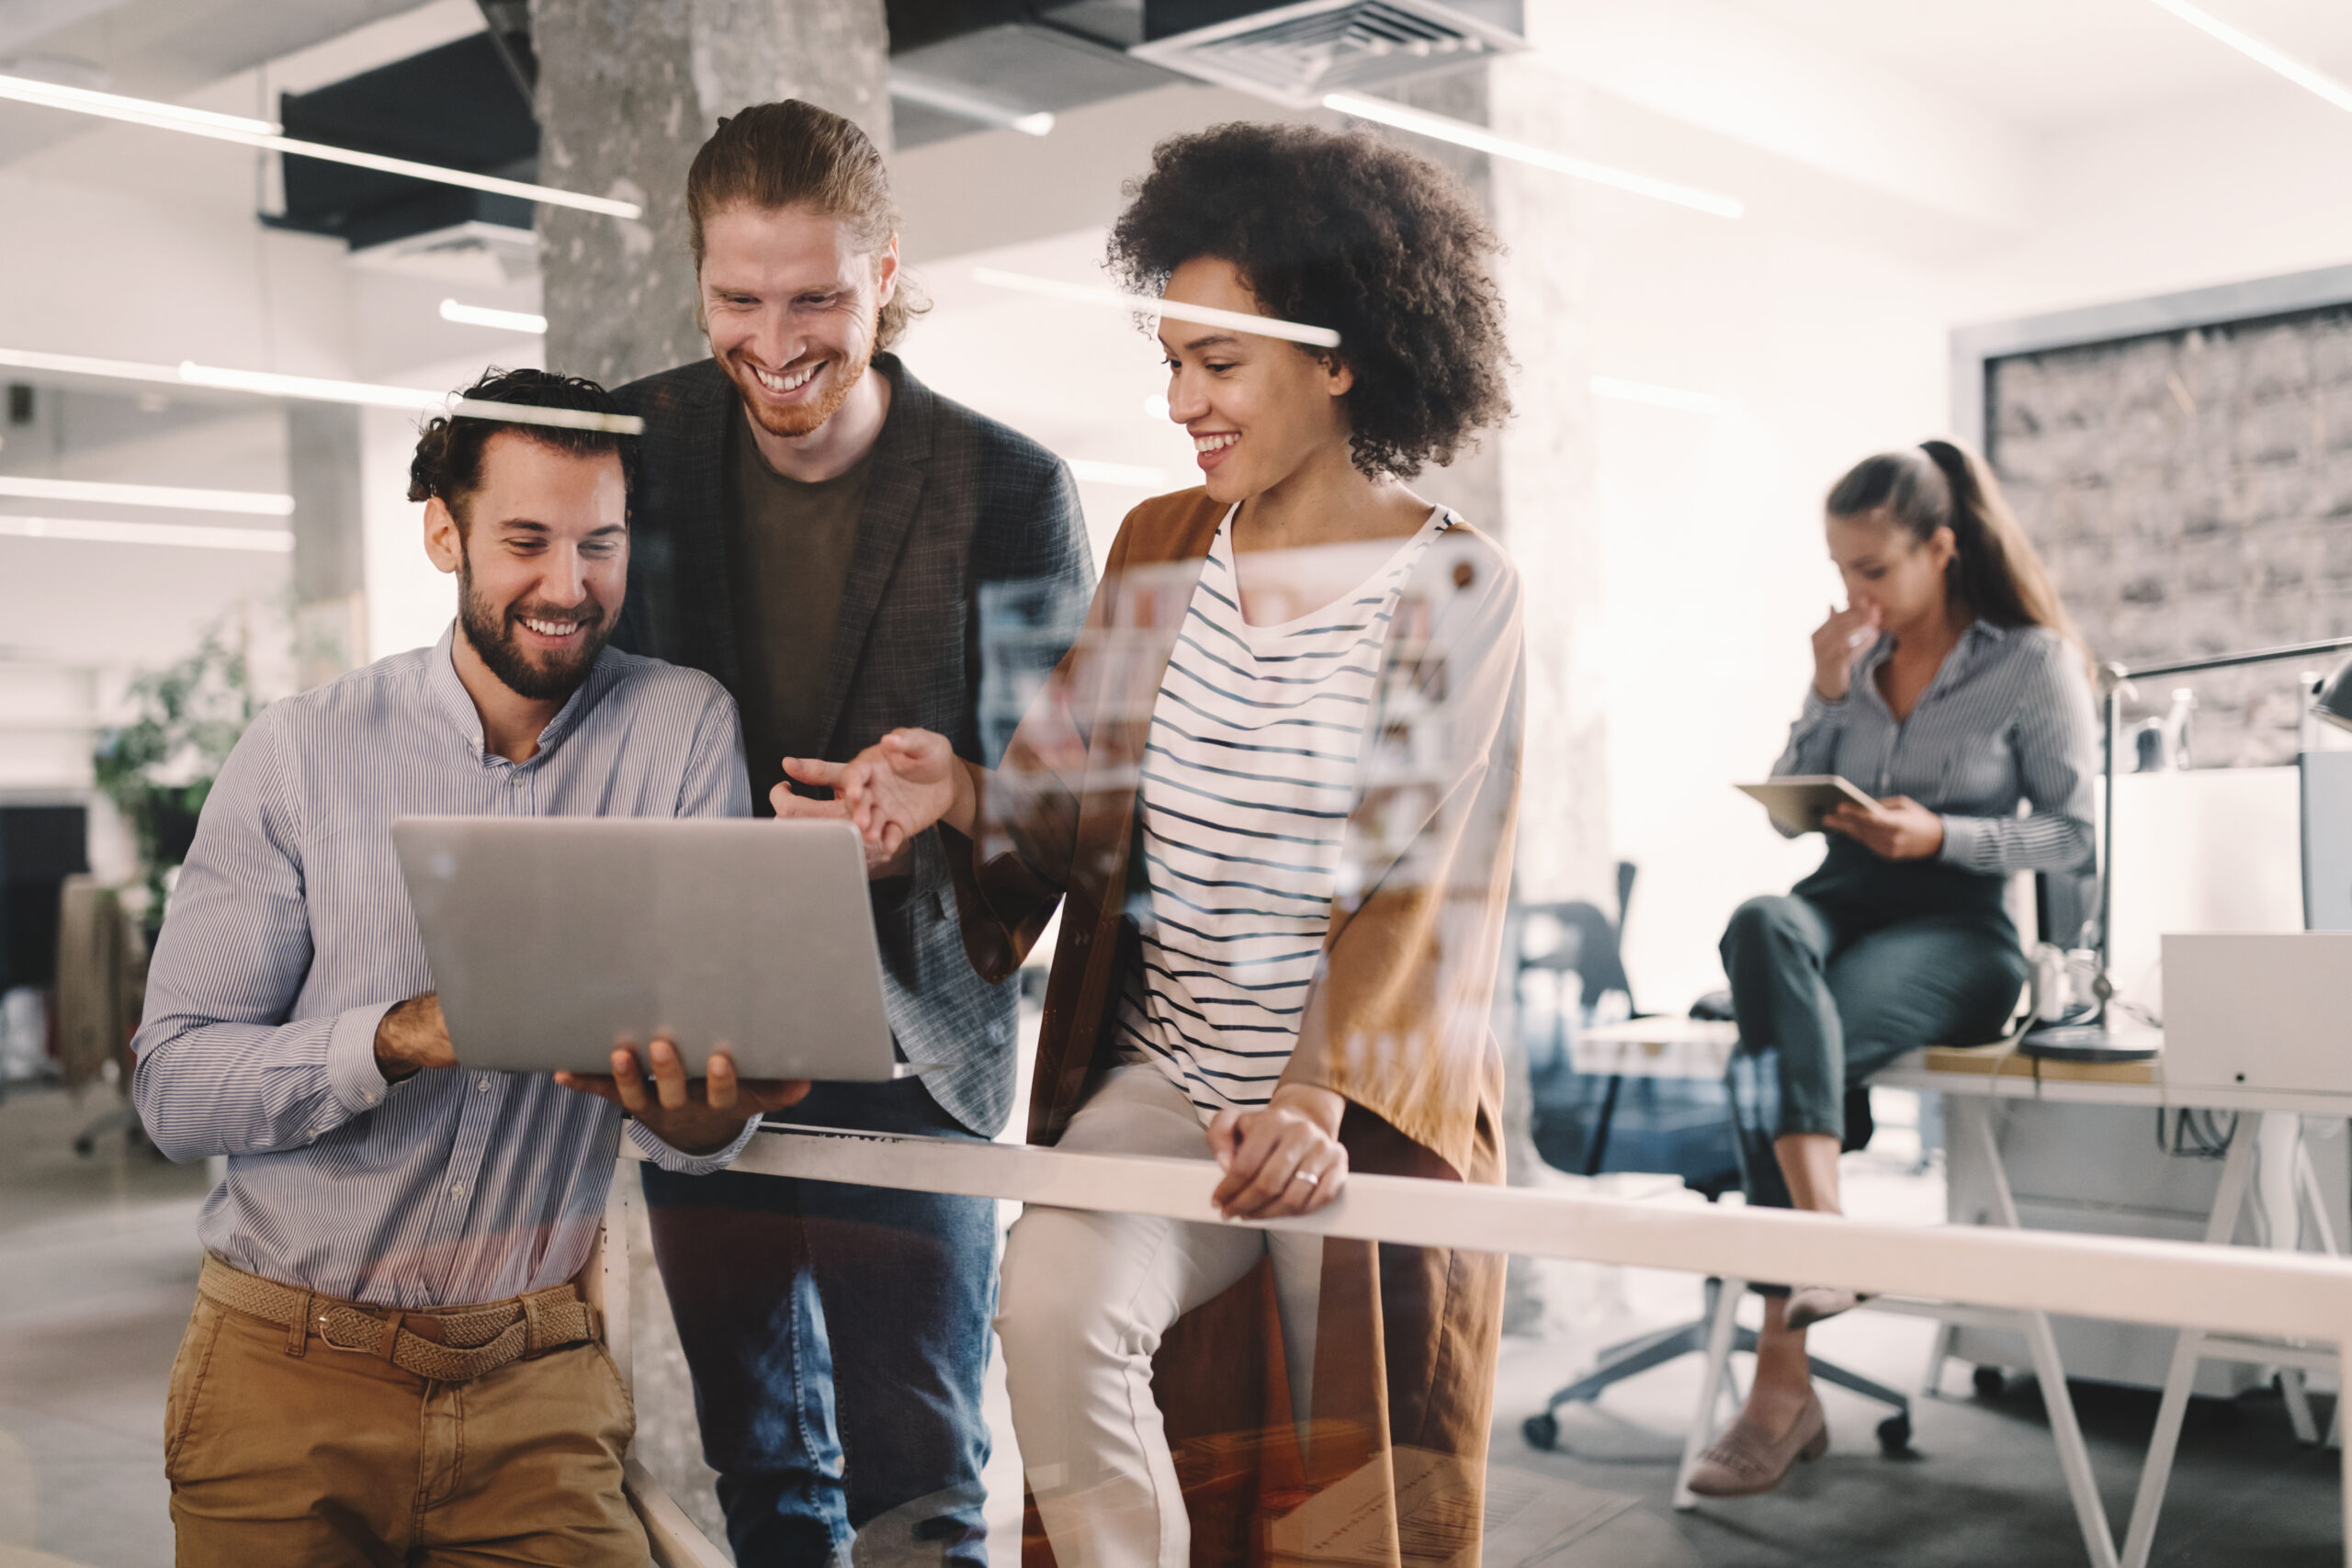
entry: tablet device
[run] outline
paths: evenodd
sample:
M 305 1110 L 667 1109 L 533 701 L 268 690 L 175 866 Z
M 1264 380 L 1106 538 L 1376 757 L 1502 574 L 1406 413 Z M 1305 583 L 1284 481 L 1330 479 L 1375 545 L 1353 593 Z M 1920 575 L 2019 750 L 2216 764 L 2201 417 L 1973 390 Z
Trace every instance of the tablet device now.
M 509 1071 L 609 1073 L 612 1046 L 671 1037 L 695 1077 L 703 1075 L 713 1049 L 726 1046 L 741 1077 L 883 1082 L 914 1070 L 895 1060 L 861 848 L 848 822 L 599 818 L 526 818 L 402 817 L 391 833 L 451 1040 L 463 1066 Z
M 1735 787 L 1763 804 L 1773 822 L 1786 833 L 1798 834 L 1822 830 L 1824 819 L 1830 809 L 1842 802 L 1872 807 L 1877 802 L 1851 783 L 1837 775 L 1790 775 L 1757 784 L 1741 784 Z

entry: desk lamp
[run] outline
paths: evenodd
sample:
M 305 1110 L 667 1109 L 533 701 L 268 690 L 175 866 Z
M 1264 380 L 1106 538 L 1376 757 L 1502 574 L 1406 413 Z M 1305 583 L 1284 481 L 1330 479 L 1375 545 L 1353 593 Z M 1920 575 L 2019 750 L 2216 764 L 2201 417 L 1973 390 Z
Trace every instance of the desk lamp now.
M 2315 716 L 2342 728 L 2352 730 L 2352 660 L 2346 660 L 2322 684 L 2312 698 L 2312 708 Z
M 2109 1009 L 2116 990 L 2109 973 L 2114 828 L 2114 786 L 2122 692 L 2132 682 L 2352 649 L 2352 637 L 2339 637 L 2129 670 L 2113 662 L 2101 667 L 2099 682 L 2103 695 L 2102 808 L 2097 864 L 2099 886 L 2096 979 L 2093 987 L 2098 1009 L 2089 1021 L 2048 1025 L 2029 1030 L 2018 1043 L 2021 1054 L 2047 1059 L 2099 1062 L 2146 1060 L 2158 1055 L 2159 1046 L 2117 1036 L 2108 1026 Z M 2312 701 L 2316 716 L 2352 730 L 2352 660 L 2348 660 L 2329 677 Z

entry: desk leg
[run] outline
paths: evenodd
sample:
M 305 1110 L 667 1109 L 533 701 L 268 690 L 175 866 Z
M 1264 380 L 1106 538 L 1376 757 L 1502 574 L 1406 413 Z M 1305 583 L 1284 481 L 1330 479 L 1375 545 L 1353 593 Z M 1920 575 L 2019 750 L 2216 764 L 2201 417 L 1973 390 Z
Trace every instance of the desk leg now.
M 2352 1568 L 2352 1444 L 2343 1444 L 2341 1432 L 2344 1394 L 2339 1393 L 2336 1408 L 2335 1439 L 2339 1444 L 2341 1467 L 2340 1481 L 2345 1527 L 2345 1551 L 2347 1568 Z M 2352 1337 L 2347 1337 L 2342 1343 L 2352 1343 Z
M 1690 1490 L 1688 1481 L 1699 1457 L 1711 1441 L 1718 1417 L 1717 1408 L 1729 1369 L 1729 1359 L 1735 1337 L 1737 1310 L 1747 1285 L 1744 1280 L 1725 1279 L 1712 1282 L 1708 1308 L 1709 1327 L 1702 1387 L 1676 1481 L 1671 1506 L 1677 1511 L 1689 1511 L 1697 1506 L 1697 1495 Z
M 2177 1335 L 2127 1534 L 2122 1568 L 2146 1568 L 2199 1360 L 2202 1334 L 2196 1327 L 2184 1327 Z M 2233 1137 L 2204 1239 L 2208 1245 L 2226 1245 L 2233 1235 L 2247 1190 L 2257 1138 L 2251 1135 L 2253 1129 L 2241 1123 L 2238 1134 Z
M 2018 1314 L 2049 1416 L 2062 1468 L 2093 1568 L 2117 1568 L 2116 1546 L 2075 1410 L 2049 1316 L 2041 1311 Z M 1993 1129 L 1990 1100 L 1970 1106 L 1968 1134 L 1976 1141 L 1991 1191 L 1991 1211 L 1997 1223 L 2014 1230 L 2023 1228 Z

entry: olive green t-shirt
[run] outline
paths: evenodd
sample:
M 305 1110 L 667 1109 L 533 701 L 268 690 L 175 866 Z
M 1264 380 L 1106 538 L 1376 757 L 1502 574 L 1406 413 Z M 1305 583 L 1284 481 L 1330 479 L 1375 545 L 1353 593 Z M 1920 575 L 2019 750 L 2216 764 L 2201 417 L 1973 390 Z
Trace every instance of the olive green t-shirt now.
M 729 561 L 741 682 L 740 706 L 754 812 L 771 816 L 770 790 L 784 778 L 781 758 L 814 756 L 825 741 L 818 730 L 839 606 L 854 547 L 872 462 L 872 452 L 834 479 L 810 484 L 778 474 L 768 465 L 739 408 L 729 441 L 725 496 Z

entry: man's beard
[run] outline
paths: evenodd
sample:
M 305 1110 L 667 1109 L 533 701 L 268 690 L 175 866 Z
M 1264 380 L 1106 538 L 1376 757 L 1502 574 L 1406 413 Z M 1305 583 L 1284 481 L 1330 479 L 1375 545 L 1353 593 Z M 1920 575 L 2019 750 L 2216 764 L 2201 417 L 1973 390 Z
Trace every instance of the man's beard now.
M 869 322 L 863 355 L 854 363 L 844 360 L 831 361 L 825 372 L 829 382 L 819 400 L 781 410 L 765 403 L 748 369 L 729 358 L 720 360 L 722 369 L 734 385 L 749 418 L 763 431 L 776 437 L 796 438 L 814 434 L 841 409 L 872 363 L 875 322 Z
M 460 568 L 460 621 L 468 641 L 491 672 L 515 694 L 537 703 L 565 701 L 585 682 L 611 633 L 601 609 L 593 603 L 559 613 L 536 604 L 512 604 L 502 613 L 476 593 L 469 557 Z M 514 620 L 525 615 L 560 622 L 582 618 L 579 647 L 568 651 L 556 651 L 536 659 L 515 641 Z

